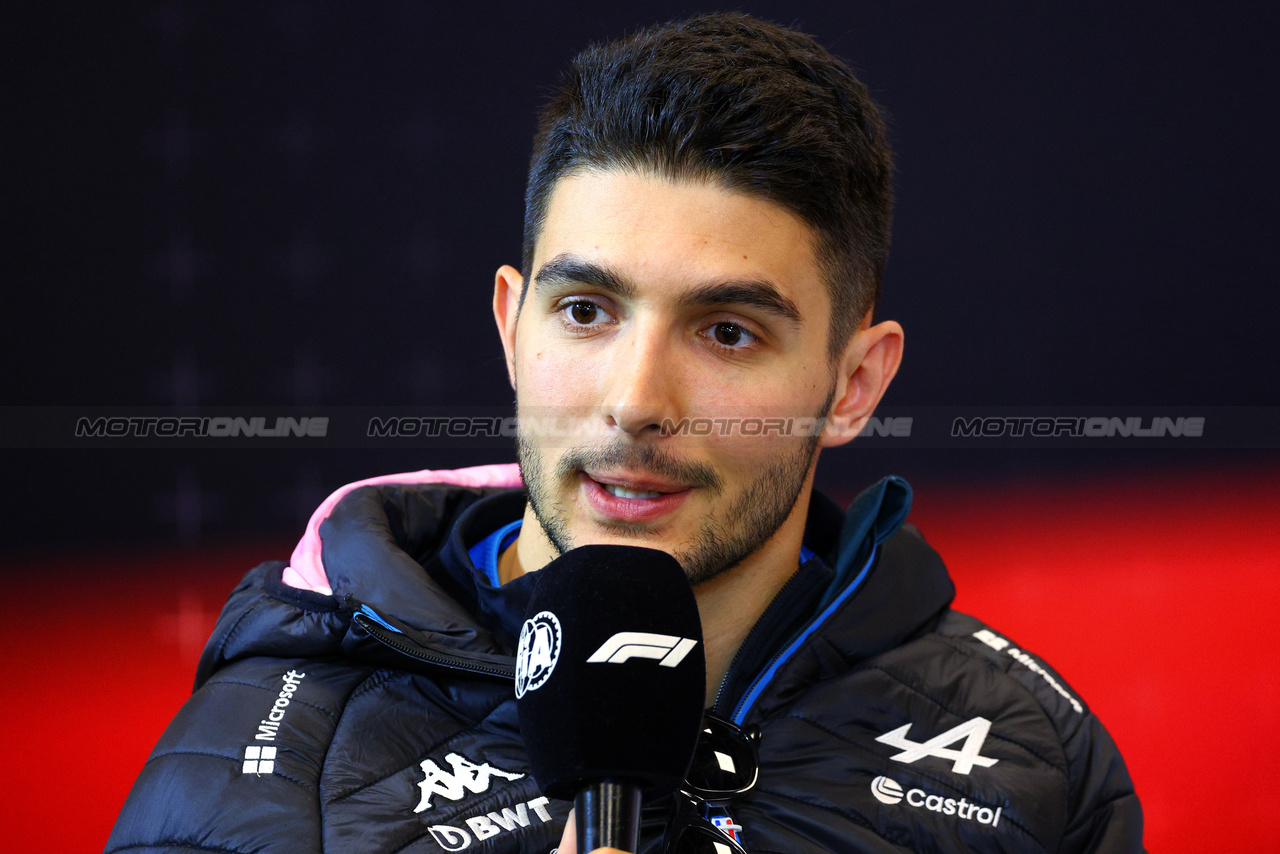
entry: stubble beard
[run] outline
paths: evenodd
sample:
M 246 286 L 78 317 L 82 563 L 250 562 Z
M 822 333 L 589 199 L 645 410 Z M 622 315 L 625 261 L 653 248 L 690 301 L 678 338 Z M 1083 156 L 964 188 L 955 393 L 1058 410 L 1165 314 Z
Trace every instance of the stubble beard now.
M 699 585 L 727 573 L 762 548 L 790 516 L 806 484 L 816 456 L 821 430 L 803 438 L 794 452 L 776 458 L 722 513 L 707 513 L 698 534 L 686 549 L 673 553 L 693 585 Z M 517 430 L 516 446 L 529 503 L 553 548 L 561 555 L 576 546 L 569 532 L 568 511 L 553 495 L 553 484 L 569 484 L 585 469 L 616 467 L 642 470 L 719 495 L 723 490 L 722 480 L 709 465 L 677 459 L 654 445 L 620 439 L 602 449 L 570 448 L 562 455 L 549 477 L 538 449 Z M 617 522 L 602 525 L 610 531 L 642 540 L 660 535 L 661 528 Z M 834 395 L 833 387 L 817 417 L 824 419 L 828 416 Z

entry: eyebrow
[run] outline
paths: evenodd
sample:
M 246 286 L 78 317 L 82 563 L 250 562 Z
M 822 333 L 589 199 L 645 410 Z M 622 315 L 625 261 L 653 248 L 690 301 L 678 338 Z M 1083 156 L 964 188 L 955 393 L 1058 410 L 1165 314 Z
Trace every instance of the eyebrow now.
M 767 280 L 747 279 L 735 279 L 699 285 L 680 297 L 678 304 L 681 308 L 735 305 L 752 306 L 788 321 L 798 327 L 803 325 L 803 318 L 796 304 Z M 550 260 L 540 268 L 534 277 L 535 288 L 553 287 L 570 284 L 585 284 L 600 288 L 622 299 L 635 299 L 639 292 L 632 281 L 625 276 L 603 265 L 567 254 L 562 254 Z
M 770 282 L 763 280 L 731 280 L 703 285 L 680 297 L 681 307 L 732 305 L 752 306 L 786 320 L 798 327 L 803 325 L 803 318 L 796 304 L 777 290 Z
M 638 292 L 633 283 L 624 276 L 602 265 L 569 255 L 562 254 L 550 260 L 540 268 L 534 277 L 535 288 L 539 289 L 570 284 L 587 284 L 609 292 L 622 299 L 634 299 Z

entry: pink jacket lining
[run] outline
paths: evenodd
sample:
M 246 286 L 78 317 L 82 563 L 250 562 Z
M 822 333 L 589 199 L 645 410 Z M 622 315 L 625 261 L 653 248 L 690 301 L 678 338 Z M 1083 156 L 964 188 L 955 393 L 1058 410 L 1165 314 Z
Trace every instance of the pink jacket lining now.
M 313 513 L 302 537 L 292 553 L 290 565 L 283 570 L 283 582 L 289 586 L 328 595 L 333 594 L 322 561 L 322 546 L 319 530 L 321 525 L 341 499 L 355 489 L 369 485 L 442 483 L 476 487 L 520 487 L 522 482 L 518 463 L 478 466 L 452 470 L 428 470 L 379 476 L 347 484 L 331 494 Z

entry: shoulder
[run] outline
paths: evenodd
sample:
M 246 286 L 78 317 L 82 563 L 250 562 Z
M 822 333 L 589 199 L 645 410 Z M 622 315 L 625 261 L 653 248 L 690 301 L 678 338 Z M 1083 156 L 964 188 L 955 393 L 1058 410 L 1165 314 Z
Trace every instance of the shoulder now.
M 831 670 L 772 720 L 762 721 L 761 765 L 789 765 L 791 773 L 777 776 L 776 787 L 790 799 L 804 800 L 828 817 L 839 816 L 913 850 L 927 837 L 943 850 L 1141 851 L 1141 814 L 1123 761 L 1105 729 L 1066 681 L 1041 659 L 974 618 L 947 609 L 933 627 L 888 650 Z M 1115 838 L 1112 847 L 1096 847 L 1109 834 Z
M 526 764 L 509 682 L 435 676 L 355 665 L 348 661 L 257 657 L 232 662 L 218 671 L 188 700 L 161 738 L 130 793 L 106 850 L 185 850 L 184 845 L 234 854 L 315 852 L 354 845 L 363 851 L 396 851 L 430 834 L 444 845 L 510 832 L 510 847 L 522 840 L 536 850 L 548 850 L 561 831 L 564 811 L 542 798 Z M 350 829 L 359 829 L 359 842 L 341 841 Z
M 424 529 L 418 536 L 429 536 L 439 524 L 447 524 L 471 503 L 485 495 L 520 487 L 522 483 L 517 464 L 503 464 L 448 470 L 429 470 L 383 475 L 346 484 L 329 495 L 311 516 L 302 545 L 306 545 L 306 536 L 315 536 L 324 522 L 349 514 L 388 517 L 398 516 Z
M 318 803 L 322 765 L 351 692 L 369 677 L 370 670 L 298 659 L 252 658 L 230 663 L 203 684 L 176 714 L 142 769 L 119 816 L 106 851 L 141 846 L 164 848 L 199 840 L 205 851 L 305 851 L 321 849 Z

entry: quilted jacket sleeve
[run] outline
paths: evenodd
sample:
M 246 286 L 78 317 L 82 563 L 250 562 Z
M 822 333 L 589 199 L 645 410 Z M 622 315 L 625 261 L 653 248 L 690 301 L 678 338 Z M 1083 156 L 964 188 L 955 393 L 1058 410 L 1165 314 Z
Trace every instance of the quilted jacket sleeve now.
M 1065 774 L 1066 803 L 1055 844 L 1047 844 L 1047 849 L 1062 854 L 1141 854 L 1143 850 L 1143 815 L 1135 788 L 1117 744 L 1100 721 L 1075 690 L 1047 662 L 972 617 L 952 611 L 944 622 L 943 633 L 961 641 L 969 653 L 990 663 L 1037 705 L 1060 748 L 1061 772 Z
M 207 681 L 184 705 L 162 736 L 134 784 L 104 851 L 161 851 L 278 852 L 284 854 L 321 851 L 319 780 L 325 754 L 346 695 L 364 674 L 312 661 L 257 658 L 232 664 Z
M 337 610 L 331 597 L 285 590 L 278 583 L 281 565 L 273 562 L 253 569 L 233 592 L 201 659 L 196 689 L 166 729 L 135 782 L 105 848 L 106 852 L 303 852 L 320 850 L 319 779 L 324 757 L 349 694 L 371 672 L 366 668 L 338 666 L 331 661 L 350 617 Z M 267 588 L 278 589 L 285 598 L 268 594 Z
M 1072 783 L 1071 817 L 1060 850 L 1065 854 L 1131 854 L 1142 851 L 1143 815 L 1134 787 L 1117 746 L 1097 718 L 1091 714 L 1065 743 Z

